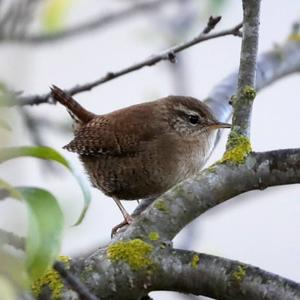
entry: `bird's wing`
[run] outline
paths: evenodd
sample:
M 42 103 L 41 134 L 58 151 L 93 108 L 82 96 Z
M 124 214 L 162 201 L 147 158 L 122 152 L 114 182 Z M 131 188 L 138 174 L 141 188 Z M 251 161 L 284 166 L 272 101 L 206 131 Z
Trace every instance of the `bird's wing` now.
M 119 152 L 118 148 L 118 143 L 114 136 L 113 129 L 111 122 L 105 118 L 101 117 L 97 117 L 93 119 L 93 120 L 76 130 L 74 139 L 68 144 L 64 148 L 71 152 L 75 152 L 82 155 L 114 154 L 116 154 Z
M 127 155 L 132 154 L 138 151 L 142 151 L 147 143 L 157 138 L 157 136 L 162 134 L 164 129 L 160 124 L 163 122 L 156 122 L 157 116 L 151 107 L 152 106 L 141 107 L 137 105 L 130 110 L 123 109 L 106 115 L 96 117 L 86 124 L 81 127 L 75 134 L 74 139 L 68 144 L 64 148 L 72 152 L 75 152 L 82 155 Z

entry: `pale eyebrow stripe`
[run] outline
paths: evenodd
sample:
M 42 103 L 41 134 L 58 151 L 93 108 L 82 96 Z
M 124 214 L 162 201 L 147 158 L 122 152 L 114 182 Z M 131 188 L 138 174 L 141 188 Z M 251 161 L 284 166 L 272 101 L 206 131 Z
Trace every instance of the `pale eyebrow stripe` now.
M 182 112 L 188 115 L 196 115 L 200 117 L 203 117 L 203 112 L 201 112 L 193 110 L 188 109 L 184 106 L 182 105 L 181 104 L 177 110 L 178 111 Z

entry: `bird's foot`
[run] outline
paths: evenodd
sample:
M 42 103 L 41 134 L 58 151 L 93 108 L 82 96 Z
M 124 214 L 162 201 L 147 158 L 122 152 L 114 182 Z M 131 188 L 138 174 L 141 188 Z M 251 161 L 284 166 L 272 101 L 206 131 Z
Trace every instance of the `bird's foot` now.
M 128 214 L 124 217 L 124 221 L 117 225 L 112 228 L 111 233 L 111 238 L 116 234 L 118 230 L 126 225 L 132 224 L 133 220 L 132 216 Z

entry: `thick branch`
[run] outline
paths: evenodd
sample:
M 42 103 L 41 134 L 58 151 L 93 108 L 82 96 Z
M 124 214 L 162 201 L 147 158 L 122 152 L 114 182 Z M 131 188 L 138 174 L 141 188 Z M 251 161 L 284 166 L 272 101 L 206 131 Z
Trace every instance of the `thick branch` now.
M 261 153 L 254 153 L 249 156 L 244 164 L 239 165 L 227 163 L 225 164 L 218 164 L 201 172 L 198 176 L 187 180 L 179 184 L 160 197 L 135 220 L 119 238 L 133 238 L 143 236 L 147 236 L 149 232 L 157 231 L 163 240 L 172 240 L 176 234 L 190 222 L 209 209 L 225 201 L 245 192 L 272 186 L 296 183 L 300 183 L 300 149 L 289 149 L 285 150 L 272 151 Z
M 153 287 L 158 290 L 169 290 L 207 296 L 214 299 L 231 300 L 254 300 L 300 300 L 300 284 L 291 281 L 279 276 L 249 265 L 235 261 L 210 255 L 181 250 L 171 250 L 164 253 L 160 258 L 161 269 L 159 278 L 157 276 L 157 281 L 153 283 Z
M 250 125 L 252 106 L 255 95 L 255 82 L 256 62 L 258 47 L 259 26 L 260 0 L 243 0 L 243 25 L 244 29 L 241 49 L 237 96 L 235 100 L 232 102 L 234 110 L 232 123 L 233 125 L 231 133 L 242 135 L 248 138 L 250 135 Z M 227 149 L 229 149 L 231 144 L 230 141 L 232 135 L 230 135 L 227 145 Z
M 246 264 L 215 256 L 174 249 L 158 237 L 157 241 L 145 242 L 139 239 L 116 243 L 106 248 L 100 249 L 86 259 L 83 264 L 79 261 L 72 272 L 81 278 L 90 290 L 95 294 L 102 295 L 101 299 L 140 299 L 149 292 L 161 290 L 175 291 L 211 297 L 215 299 L 230 300 L 299 300 L 300 294 L 300 285 L 287 279 Z
M 92 82 L 76 86 L 72 88 L 64 91 L 69 94 L 74 95 L 86 91 L 88 91 L 99 85 L 124 75 L 148 66 L 152 66 L 158 63 L 158 62 L 168 60 L 172 62 L 176 62 L 176 58 L 175 54 L 180 52 L 188 48 L 204 41 L 224 36 L 231 35 L 239 35 L 239 31 L 242 25 L 240 24 L 230 29 L 222 31 L 218 33 L 212 34 L 207 34 L 207 28 L 209 27 L 209 23 L 200 34 L 194 38 L 186 42 L 173 47 L 166 50 L 158 54 L 149 57 L 141 61 L 121 70 L 113 72 L 109 72 L 104 76 Z M 20 97 L 18 97 L 18 101 L 16 102 L 7 103 L 7 105 L 35 105 L 45 103 L 50 103 L 51 93 L 46 93 L 48 94 Z
M 186 224 L 204 212 L 222 202 L 244 192 L 256 189 L 263 189 L 269 186 L 296 183 L 300 183 L 300 149 L 289 149 L 260 153 L 254 153 L 248 157 L 244 165 L 219 164 L 201 173 L 194 179 L 189 179 L 175 187 L 158 199 L 149 207 L 123 232 L 106 248 L 100 249 L 83 261 L 73 264 L 73 274 L 80 276 L 86 286 L 96 295 L 101 295 L 101 299 L 138 299 L 150 291 L 157 290 L 172 290 L 205 295 L 219 299 L 252 299 L 292 300 L 299 299 L 300 288 L 298 284 L 250 266 L 220 258 L 202 254 L 197 257 L 190 253 L 171 249 L 169 242 Z M 125 283 L 130 281 L 130 289 Z

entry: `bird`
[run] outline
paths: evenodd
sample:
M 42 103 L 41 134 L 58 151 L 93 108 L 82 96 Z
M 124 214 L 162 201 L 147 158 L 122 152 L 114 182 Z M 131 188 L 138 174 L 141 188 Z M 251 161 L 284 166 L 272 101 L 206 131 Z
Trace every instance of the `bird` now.
M 78 154 L 92 185 L 114 200 L 124 217 L 124 221 L 112 229 L 112 234 L 116 233 L 119 228 L 126 224 L 132 223 L 133 219 L 121 203 L 122 200 L 134 200 L 150 198 L 155 198 L 164 193 L 178 183 L 198 173 L 206 162 L 212 150 L 217 130 L 221 128 L 230 128 L 231 124 L 220 122 L 216 119 L 206 104 L 192 97 L 171 95 L 160 99 L 126 107 L 106 114 L 96 114 L 85 109 L 70 95 L 54 85 L 50 88 L 53 99 L 66 107 L 73 120 L 74 138 L 62 148 Z

